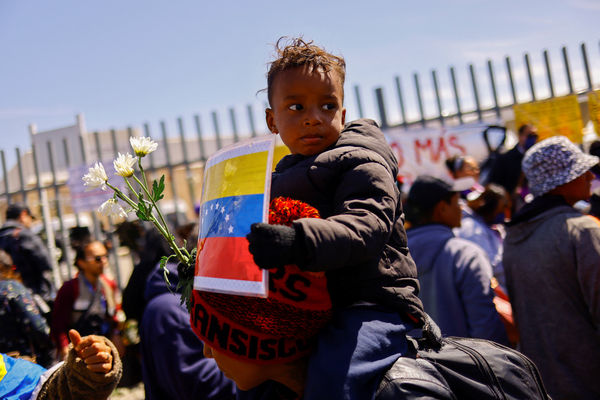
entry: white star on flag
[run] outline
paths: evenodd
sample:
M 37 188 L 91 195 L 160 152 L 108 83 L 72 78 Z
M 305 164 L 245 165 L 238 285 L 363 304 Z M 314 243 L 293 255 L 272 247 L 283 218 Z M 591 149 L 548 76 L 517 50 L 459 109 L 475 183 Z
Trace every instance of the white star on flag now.
M 225 208 L 223 205 L 221 208 L 221 213 L 224 213 L 225 212 Z
M 229 234 L 233 233 L 233 229 L 234 230 L 232 225 L 230 225 L 228 229 L 228 233 L 231 233 Z
M 226 214 L 225 219 L 226 222 L 228 222 L 230 218 L 229 214 Z

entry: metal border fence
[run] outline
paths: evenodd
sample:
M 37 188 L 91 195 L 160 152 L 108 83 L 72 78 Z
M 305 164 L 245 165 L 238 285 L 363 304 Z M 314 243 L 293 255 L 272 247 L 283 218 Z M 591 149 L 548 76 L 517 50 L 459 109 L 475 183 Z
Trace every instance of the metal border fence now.
M 511 101 L 503 104 L 499 101 L 498 75 L 491 60 L 487 60 L 486 64 L 491 106 L 485 108 L 474 63 L 467 64 L 471 91 L 469 99 L 475 106 L 465 109 L 466 96 L 460 94 L 457 70 L 451 65 L 448 70 L 454 110 L 450 113 L 444 111 L 442 91 L 437 70 L 431 70 L 430 75 L 433 91 L 433 104 L 426 104 L 420 74 L 412 74 L 412 80 L 418 117 L 412 120 L 408 117 L 406 96 L 399 76 L 394 77 L 394 83 L 401 122 L 391 125 L 383 87 L 374 88 L 375 103 L 380 123 L 383 129 L 399 126 L 406 128 L 432 125 L 461 124 L 471 120 L 484 121 L 501 119 L 503 111 L 510 110 L 513 105 L 518 104 L 520 95 L 515 82 L 513 63 L 509 56 L 503 60 Z M 177 199 L 185 199 L 188 212 L 193 209 L 201 190 L 201 181 L 195 178 L 201 176 L 203 163 L 211 153 L 232 142 L 258 134 L 251 105 L 247 105 L 246 111 L 250 133 L 243 135 L 239 132 L 235 108 L 230 108 L 228 113 L 232 132 L 224 136 L 221 130 L 217 111 L 209 113 L 214 133 L 210 138 L 204 134 L 199 113 L 193 116 L 195 138 L 187 134 L 183 118 L 176 118 L 177 137 L 170 136 L 165 120 L 159 122 L 160 135 L 153 133 L 149 123 L 143 124 L 143 132 L 132 127 L 126 127 L 126 135 L 142 134 L 159 142 L 164 152 L 160 161 L 154 153 L 150 155 L 147 171 L 151 177 L 164 173 L 170 182 L 168 197 L 174 201 L 176 218 L 180 215 L 177 208 Z M 44 223 L 45 238 L 51 251 L 55 249 L 55 233 L 58 237 L 66 266 L 72 265 L 72 252 L 70 248 L 65 217 L 72 214 L 64 171 L 58 171 L 56 167 L 56 148 L 49 141 L 44 148 L 31 147 L 31 161 L 33 165 L 33 176 L 24 176 L 24 153 L 16 147 L 16 166 L 9 171 L 6 164 L 5 149 L 0 150 L 0 157 L 3 173 L 3 192 L 0 196 L 0 211 L 7 205 L 17 201 L 23 201 L 29 204 L 37 215 L 41 215 Z M 591 64 L 585 42 L 580 44 L 579 50 L 585 83 L 583 90 L 576 90 L 567 48 L 561 47 L 562 67 L 567 88 L 567 93 L 558 93 L 548 50 L 542 52 L 546 82 L 549 98 L 572 94 L 583 95 L 594 89 Z M 86 137 L 93 140 L 93 144 L 85 141 L 83 136 L 79 136 L 80 159 L 86 164 L 96 160 L 106 160 L 107 153 L 102 151 L 102 145 L 107 136 L 106 132 L 93 132 Z M 109 233 L 114 231 L 114 221 L 100 219 L 94 211 L 86 214 L 74 214 L 74 225 L 89 223 L 96 237 L 102 237 L 103 230 Z M 525 96 L 531 101 L 541 100 L 539 88 L 535 83 L 532 64 L 529 54 L 525 52 L 523 59 L 528 84 Z M 120 263 L 124 259 L 116 254 L 116 245 L 111 258 L 118 284 L 122 289 L 127 274 L 121 271 Z M 64 157 L 61 163 L 67 169 L 73 165 L 74 154 L 70 151 L 67 140 L 63 138 L 61 151 Z M 116 129 L 111 129 L 109 133 L 111 159 L 115 157 L 120 147 Z M 360 86 L 353 86 L 354 97 L 359 117 L 365 117 Z M 71 278 L 71 268 L 57 269 L 55 279 L 58 283 L 66 277 Z M 16 168 L 18 180 L 17 188 L 12 191 L 8 173 Z M 40 171 L 37 164 L 39 159 L 46 159 L 49 163 L 49 171 Z M 427 116 L 425 108 L 435 108 L 436 114 Z M 58 229 L 51 228 L 53 219 L 58 220 Z M 42 179 L 43 174 L 51 178 Z

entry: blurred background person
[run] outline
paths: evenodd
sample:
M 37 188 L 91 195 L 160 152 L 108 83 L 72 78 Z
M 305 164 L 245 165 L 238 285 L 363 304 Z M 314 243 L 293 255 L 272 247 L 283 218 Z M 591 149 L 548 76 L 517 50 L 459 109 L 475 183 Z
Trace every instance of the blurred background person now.
M 409 249 L 417 267 L 420 286 L 419 296 L 423 303 L 425 310 L 438 324 L 444 336 L 476 337 L 495 341 L 504 344 L 508 344 L 508 338 L 503 324 L 493 302 L 494 293 L 491 287 L 492 267 L 485 252 L 478 245 L 454 235 L 452 229 L 461 226 L 461 209 L 459 203 L 459 193 L 469 187 L 469 181 L 457 181 L 452 184 L 431 176 L 419 176 L 411 186 L 406 203 L 406 218 L 411 224 L 411 228 L 407 230 Z
M 52 269 L 52 262 L 47 249 L 40 237 L 33 233 L 30 228 L 33 222 L 33 217 L 29 208 L 23 203 L 10 204 L 6 211 L 6 220 L 0 229 L 0 248 L 10 255 L 22 279 L 24 285 L 29 288 L 36 294 L 40 295 L 47 304 L 52 305 L 56 291 L 51 277 Z
M 107 249 L 101 241 L 92 241 L 77 249 L 75 260 L 75 265 L 79 271 L 76 277 L 64 283 L 57 294 L 52 317 L 51 335 L 57 346 L 59 358 L 64 359 L 68 350 L 68 329 L 77 329 L 83 336 L 92 334 L 105 336 L 114 341 L 121 353 L 122 346 L 119 336 L 119 322 L 123 321 L 120 302 L 120 297 L 116 283 L 103 274 L 108 264 L 108 258 Z
M 0 249 L 0 352 L 17 357 L 26 358 L 47 368 L 51 366 L 54 361 L 55 350 L 49 335 L 49 327 L 33 298 L 31 290 L 22 285 L 20 274 L 16 271 L 9 254 Z
M 508 225 L 504 248 L 503 264 L 505 269 L 507 286 L 520 336 L 520 350 L 538 366 L 548 392 L 554 399 L 600 399 L 600 333 L 600 223 L 597 219 L 581 213 L 573 207 L 576 202 L 589 199 L 593 173 L 589 170 L 598 164 L 599 158 L 584 153 L 565 137 L 555 136 L 539 142 L 527 151 L 523 160 L 523 170 L 527 178 L 531 192 L 536 197 L 519 211 Z

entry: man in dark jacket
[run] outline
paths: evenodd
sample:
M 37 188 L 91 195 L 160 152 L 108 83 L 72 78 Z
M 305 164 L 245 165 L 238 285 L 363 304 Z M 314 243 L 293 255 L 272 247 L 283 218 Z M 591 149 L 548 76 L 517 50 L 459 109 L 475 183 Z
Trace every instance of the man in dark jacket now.
M 589 198 L 592 175 L 589 169 L 598 164 L 599 158 L 585 154 L 565 137 L 555 136 L 540 142 L 527 151 L 523 160 L 523 169 L 535 198 L 516 214 L 507 229 L 503 259 L 508 290 L 520 336 L 520 350 L 538 365 L 549 394 L 556 399 L 596 399 L 600 398 L 600 277 L 600 222 L 596 218 L 582 214 L 572 207 L 576 202 Z
M 24 285 L 32 290 L 34 294 L 40 295 L 45 302 L 50 304 L 54 299 L 56 292 L 51 279 L 52 263 L 47 250 L 40 237 L 34 234 L 30 229 L 33 219 L 30 209 L 25 205 L 17 203 L 9 205 L 6 212 L 6 221 L 0 229 L 0 248 L 9 253 L 23 281 Z
M 140 326 L 141 351 L 142 355 L 142 370 L 146 399 L 217 400 L 235 398 L 235 384 L 226 378 L 218 368 L 214 359 L 205 358 L 203 354 L 203 344 L 191 329 L 188 312 L 181 302 L 181 295 L 174 292 L 179 280 L 175 264 L 167 264 L 168 277 L 172 286 L 169 290 L 164 280 L 162 268 L 157 267 L 149 276 L 145 292 L 147 303 Z

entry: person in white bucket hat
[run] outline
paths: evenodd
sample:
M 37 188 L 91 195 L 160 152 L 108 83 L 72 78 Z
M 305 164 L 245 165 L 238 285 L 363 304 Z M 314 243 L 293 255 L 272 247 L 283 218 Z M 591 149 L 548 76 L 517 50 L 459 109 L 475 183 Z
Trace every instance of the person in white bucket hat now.
M 573 207 L 576 202 L 589 199 L 593 175 L 590 169 L 599 162 L 599 157 L 587 155 L 565 137 L 557 136 L 542 140 L 527 151 L 522 162 L 523 171 L 535 198 L 518 212 L 508 226 L 503 259 L 508 290 L 520 336 L 520 350 L 532 359 L 538 367 L 550 395 L 556 399 L 600 399 L 600 287 L 600 221 L 594 217 L 582 214 Z

